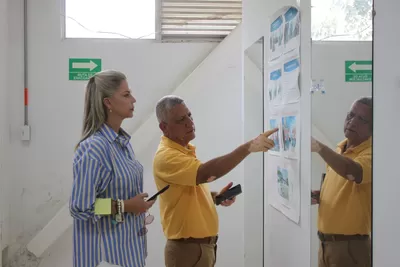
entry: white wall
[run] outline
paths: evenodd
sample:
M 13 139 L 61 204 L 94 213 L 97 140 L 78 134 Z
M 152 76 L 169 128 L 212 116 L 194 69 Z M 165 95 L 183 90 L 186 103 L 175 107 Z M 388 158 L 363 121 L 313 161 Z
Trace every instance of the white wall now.
M 374 31 L 373 58 L 374 62 L 373 71 L 374 79 L 373 86 L 374 108 L 373 164 L 373 266 L 398 266 L 398 240 L 400 236 L 399 222 L 400 218 L 399 204 L 400 200 L 399 188 L 400 184 L 398 166 L 398 153 L 400 146 L 398 141 L 400 129 L 398 116 L 400 109 L 398 104 L 400 97 L 400 79 L 398 63 L 400 59 L 399 47 L 400 39 L 400 29 L 392 26 L 398 25 L 397 18 L 400 2 L 396 0 L 374 0 L 376 15 L 374 19 Z
M 1 251 L 3 248 L 3 235 L 3 220 L 5 213 L 5 199 L 4 195 L 5 191 L 5 186 L 7 177 L 4 168 L 6 150 L 3 139 L 5 138 L 7 126 L 6 120 L 7 118 L 5 105 L 6 106 L 7 101 L 6 96 L 7 81 L 6 83 L 6 66 L 7 46 L 7 42 L 5 37 L 7 36 L 7 21 L 6 6 L 7 2 L 4 0 L 0 0 L 0 108 L 1 106 L 0 115 L 0 198 L 0 241 L 0 267 L 1 267 L 2 263 L 2 255 Z
M 196 126 L 196 138 L 193 143 L 197 146 L 197 154 L 199 159 L 206 161 L 220 155 L 230 152 L 243 142 L 242 99 L 241 83 L 242 79 L 241 38 L 240 26 L 219 45 L 210 55 L 174 92 L 184 98 L 192 112 Z M 217 260 L 217 266 L 243 267 L 243 197 L 238 197 L 237 202 L 230 208 L 218 207 L 220 219 L 220 235 Z M 153 116 L 141 126 L 148 129 L 147 133 L 151 140 L 145 151 L 139 152 L 138 158 L 144 166 L 145 187 L 149 194 L 156 193 L 152 176 L 152 159 L 159 143 L 161 134 L 156 120 Z M 165 241 L 161 227 L 157 202 L 151 212 L 155 217 L 154 221 L 148 228 L 149 257 L 146 266 L 163 266 L 164 259 L 163 252 Z M 68 230 L 48 252 L 47 257 L 41 262 L 41 267 L 64 267 L 71 267 L 71 230 Z M 230 181 L 243 184 L 243 165 L 239 166 L 225 177 L 209 185 L 212 190 L 218 191 Z
M 165 44 L 128 40 L 62 40 L 61 35 L 61 23 L 60 9 L 62 0 L 28 1 L 28 82 L 30 98 L 29 117 L 32 139 L 28 144 L 20 141 L 20 127 L 23 123 L 23 34 L 22 30 L 23 0 L 8 0 L 8 8 L 4 9 L 9 15 L 8 23 L 9 27 L 8 38 L 1 38 L 2 42 L 6 41 L 10 48 L 8 54 L 9 60 L 7 64 L 9 81 L 7 88 L 11 129 L 11 157 L 14 161 L 11 165 L 9 174 L 13 179 L 11 200 L 14 206 L 11 212 L 12 221 L 10 229 L 6 229 L 11 235 L 11 243 L 26 244 L 54 215 L 65 202 L 69 196 L 72 173 L 71 163 L 74 145 L 80 135 L 83 110 L 84 82 L 68 81 L 68 57 L 99 57 L 103 59 L 103 69 L 114 68 L 126 72 L 137 101 L 137 111 L 133 120 L 126 124 L 132 133 L 151 113 L 155 103 L 161 96 L 170 92 L 211 52 L 215 45 L 210 43 L 194 44 Z M 154 191 L 156 187 L 149 187 L 149 191 Z
M 293 223 L 267 203 L 265 207 L 265 225 L 264 238 L 265 242 L 264 261 L 264 266 L 310 266 L 310 210 L 309 206 L 310 200 L 311 163 L 310 146 L 310 98 L 309 91 L 310 87 L 311 65 L 311 49 L 309 40 L 311 39 L 311 2 L 308 0 L 302 0 L 300 4 L 302 23 L 301 59 L 302 63 L 301 70 L 301 142 L 301 170 L 300 177 L 301 197 L 300 224 L 298 225 Z M 292 0 L 281 1 L 281 0 L 266 1 L 262 0 L 243 1 L 243 48 L 246 49 L 256 40 L 262 36 L 266 36 L 265 51 L 268 51 L 269 43 L 268 28 L 269 30 L 269 18 L 277 11 L 283 7 L 291 5 L 296 5 L 296 1 Z M 254 245 L 246 242 L 245 247 L 246 254 L 254 248 Z M 267 199 L 266 189 L 263 197 Z M 265 59 L 267 59 L 269 53 L 265 53 Z M 268 162 L 265 162 L 265 168 L 268 168 Z M 253 207 L 245 205 L 245 209 Z M 266 79 L 264 78 L 265 89 L 266 87 Z M 251 220 L 251 218 L 246 218 L 246 220 Z
M 263 262 L 263 218 L 264 213 L 263 206 L 263 194 L 264 190 L 263 175 L 263 154 L 251 154 L 243 163 L 244 168 L 245 186 L 244 201 L 245 205 L 244 214 L 244 235 L 245 253 L 244 266 L 262 266 Z M 250 140 L 259 134 L 263 132 L 263 82 L 262 69 L 259 69 L 259 61 L 262 61 L 262 44 L 253 44 L 246 52 L 249 56 L 245 55 L 243 60 L 244 66 L 244 90 L 243 94 L 244 110 L 244 136 L 246 140 Z M 256 58 L 261 57 L 261 60 Z
M 8 232 L 6 230 L 9 225 L 9 218 L 8 214 L 9 210 L 9 176 L 7 172 L 8 165 L 9 141 L 8 108 L 9 108 L 7 98 L 8 94 L 7 91 L 8 86 L 7 79 L 7 63 L 8 45 L 7 40 L 8 28 L 7 0 L 0 0 L 0 267 L 2 264 L 2 251 L 8 240 Z
M 323 79 L 325 87 L 326 93 L 316 92 L 312 95 L 312 124 L 315 126 L 312 132 L 314 137 L 334 149 L 339 142 L 344 139 L 343 132 L 344 119 L 352 103 L 359 97 L 372 95 L 372 82 L 366 82 L 357 83 L 353 82 L 345 82 L 345 60 L 372 60 L 372 42 L 350 42 L 329 41 L 325 42 L 312 42 L 312 79 L 318 80 Z M 312 206 L 311 211 L 311 267 L 318 266 L 318 251 L 319 241 L 317 235 L 317 218 L 318 206 Z M 312 189 L 319 190 L 321 179 L 321 174 L 325 172 L 325 164 L 319 155 L 312 154 Z
M 352 103 L 358 98 L 362 96 L 372 96 L 372 82 L 345 82 L 345 60 L 372 60 L 372 42 L 368 41 L 360 42 L 353 42 L 327 41 L 325 42 L 313 42 L 312 47 L 312 79 L 318 80 L 323 79 L 325 87 L 326 93 L 322 94 L 319 92 L 314 93 L 312 97 L 312 121 L 319 129 L 325 133 L 330 140 L 336 144 L 343 139 L 343 130 L 344 119 Z

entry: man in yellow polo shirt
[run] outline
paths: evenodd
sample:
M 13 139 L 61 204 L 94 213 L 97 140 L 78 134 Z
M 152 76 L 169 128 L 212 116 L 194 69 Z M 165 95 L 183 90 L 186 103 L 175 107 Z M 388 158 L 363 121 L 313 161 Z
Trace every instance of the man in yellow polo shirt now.
M 264 152 L 273 147 L 275 143 L 267 137 L 279 129 L 271 130 L 240 146 L 230 153 L 203 163 L 197 159 L 194 146 L 189 143 L 195 138 L 195 128 L 190 111 L 182 99 L 176 96 L 165 96 L 157 103 L 156 110 L 159 126 L 163 133 L 158 149 L 154 158 L 153 167 L 155 182 L 159 191 L 163 186 L 170 185 L 169 189 L 159 197 L 161 221 L 164 233 L 168 240 L 165 249 L 165 267 L 211 267 L 215 265 L 216 259 L 216 247 L 218 231 L 218 217 L 215 206 L 215 200 L 216 192 L 211 193 L 207 183 L 223 176 L 234 168 L 252 152 Z M 224 201 L 223 205 L 230 206 L 234 200 Z M 220 193 L 227 190 L 233 184 L 229 184 Z
M 364 97 L 355 101 L 345 119 L 344 130 L 345 140 L 339 143 L 336 152 L 312 138 L 312 152 L 318 153 L 327 164 L 326 176 L 323 182 L 319 197 L 312 198 L 313 204 L 319 203 L 318 218 L 318 235 L 320 239 L 319 258 L 319 267 L 347 267 L 360 266 L 367 267 L 371 266 L 371 247 L 370 243 L 371 223 L 371 185 L 372 177 L 371 162 L 372 154 L 371 150 L 372 144 L 372 98 Z M 314 190 L 313 195 L 319 195 Z

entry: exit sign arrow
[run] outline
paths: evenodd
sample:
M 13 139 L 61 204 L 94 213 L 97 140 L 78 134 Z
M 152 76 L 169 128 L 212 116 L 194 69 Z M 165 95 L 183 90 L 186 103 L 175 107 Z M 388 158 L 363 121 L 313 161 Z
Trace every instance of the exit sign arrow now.
M 360 71 L 361 70 L 365 71 L 367 70 L 372 71 L 372 61 L 371 64 L 357 64 L 357 62 L 355 62 L 349 66 L 349 69 L 353 71 L 354 72 Z
M 72 68 L 75 69 L 89 69 L 91 71 L 97 67 L 98 65 L 91 60 L 88 62 L 73 62 L 72 64 Z
M 101 59 L 89 58 L 70 58 L 69 61 L 69 80 L 88 80 L 97 73 L 101 71 L 102 69 L 102 61 Z
M 345 61 L 345 81 L 348 82 L 371 82 L 372 80 L 372 60 L 348 60 L 350 61 Z

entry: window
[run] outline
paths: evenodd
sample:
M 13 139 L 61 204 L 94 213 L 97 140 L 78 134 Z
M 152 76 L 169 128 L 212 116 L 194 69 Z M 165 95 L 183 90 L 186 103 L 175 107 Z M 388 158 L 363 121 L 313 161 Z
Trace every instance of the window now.
M 142 39 L 161 39 L 161 41 L 221 41 L 242 21 L 242 0 L 65 0 L 65 38 L 119 38 Z
M 333 41 L 368 41 L 372 40 L 372 0 L 312 0 L 312 39 L 318 41 L 318 40 Z
M 156 33 L 156 17 L 155 0 L 65 0 L 65 38 L 120 38 L 143 39 L 155 39 Z
M 161 0 L 161 41 L 186 40 L 184 41 L 196 40 L 221 41 L 242 21 L 242 0 Z

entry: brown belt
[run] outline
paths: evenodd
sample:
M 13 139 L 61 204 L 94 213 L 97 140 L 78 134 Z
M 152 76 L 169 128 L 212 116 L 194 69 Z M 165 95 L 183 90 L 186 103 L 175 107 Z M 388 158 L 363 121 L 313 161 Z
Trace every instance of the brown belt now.
M 189 238 L 171 239 L 170 240 L 172 241 L 188 243 L 208 244 L 216 244 L 218 239 L 218 236 L 211 236 L 213 237 L 195 238 L 189 237 Z
M 367 240 L 370 238 L 369 235 L 350 235 L 332 234 L 326 234 L 319 232 L 318 231 L 318 236 L 320 240 L 320 241 L 325 242 L 345 241 L 358 240 Z

